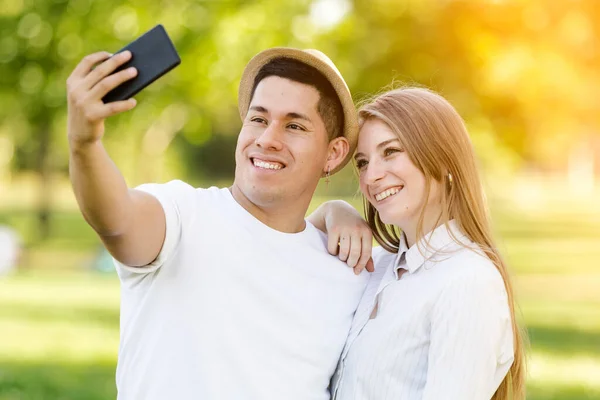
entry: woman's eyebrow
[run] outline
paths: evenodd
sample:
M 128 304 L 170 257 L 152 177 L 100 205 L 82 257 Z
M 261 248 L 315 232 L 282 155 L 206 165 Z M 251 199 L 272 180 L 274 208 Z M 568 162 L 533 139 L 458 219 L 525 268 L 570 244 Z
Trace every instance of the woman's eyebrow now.
M 377 149 L 379 149 L 393 142 L 398 142 L 400 141 L 396 138 L 394 138 L 382 142 L 377 145 Z M 363 157 L 366 155 L 364 154 L 359 152 L 355 154 L 354 158 L 355 160 L 360 157 L 362 156 Z

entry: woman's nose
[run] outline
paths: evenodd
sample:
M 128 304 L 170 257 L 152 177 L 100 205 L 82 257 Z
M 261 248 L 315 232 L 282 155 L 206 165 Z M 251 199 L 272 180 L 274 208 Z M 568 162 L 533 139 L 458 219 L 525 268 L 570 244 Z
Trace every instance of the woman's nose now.
M 367 165 L 366 170 L 364 174 L 365 183 L 370 184 L 376 183 L 377 181 L 382 179 L 385 175 L 385 170 L 383 164 L 378 160 L 371 160 Z

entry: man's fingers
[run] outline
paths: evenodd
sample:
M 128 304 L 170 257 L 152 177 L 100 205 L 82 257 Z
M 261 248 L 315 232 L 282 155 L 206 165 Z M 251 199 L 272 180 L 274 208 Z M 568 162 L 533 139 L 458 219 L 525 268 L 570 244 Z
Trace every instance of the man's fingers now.
M 84 83 L 85 87 L 89 89 L 93 88 L 96 84 L 115 71 L 117 68 L 131 59 L 131 51 L 124 51 L 113 56 L 108 59 L 99 65 L 84 78 Z
M 122 101 L 111 102 L 94 108 L 86 117 L 90 121 L 96 121 L 107 118 L 120 113 L 133 109 L 137 105 L 136 100 L 134 98 Z
M 109 76 L 103 79 L 92 88 L 91 93 L 92 98 L 96 99 L 104 97 L 110 91 L 126 81 L 132 79 L 137 75 L 137 70 L 133 67 L 131 67 Z
M 72 72 L 71 76 L 75 78 L 83 78 L 88 75 L 91 70 L 92 70 L 93 66 L 100 62 L 105 60 L 111 56 L 111 54 L 105 51 L 95 53 L 91 54 L 84 57 Z

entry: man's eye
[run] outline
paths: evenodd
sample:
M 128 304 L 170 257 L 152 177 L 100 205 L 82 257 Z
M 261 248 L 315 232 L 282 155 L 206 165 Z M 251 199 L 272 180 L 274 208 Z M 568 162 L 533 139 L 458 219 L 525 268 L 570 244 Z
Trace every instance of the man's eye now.
M 288 127 L 294 130 L 306 130 L 303 127 L 297 124 L 291 123 L 293 124 L 289 124 Z
M 252 119 L 251 117 L 251 122 L 264 123 L 266 123 L 266 120 L 264 118 L 260 117 L 253 117 Z

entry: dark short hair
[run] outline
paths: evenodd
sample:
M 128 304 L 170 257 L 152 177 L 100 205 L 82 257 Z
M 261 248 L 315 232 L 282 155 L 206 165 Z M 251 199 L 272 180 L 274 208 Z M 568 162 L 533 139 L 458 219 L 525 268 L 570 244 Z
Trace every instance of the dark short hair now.
M 312 86 L 319 92 L 320 98 L 317 106 L 317 110 L 323 120 L 330 140 L 338 137 L 343 136 L 344 117 L 342 105 L 336 92 L 328 79 L 315 68 L 295 59 L 284 57 L 279 57 L 271 60 L 260 69 L 254 80 L 251 96 L 253 98 L 256 88 L 261 81 L 270 76 L 276 76 L 300 83 Z

